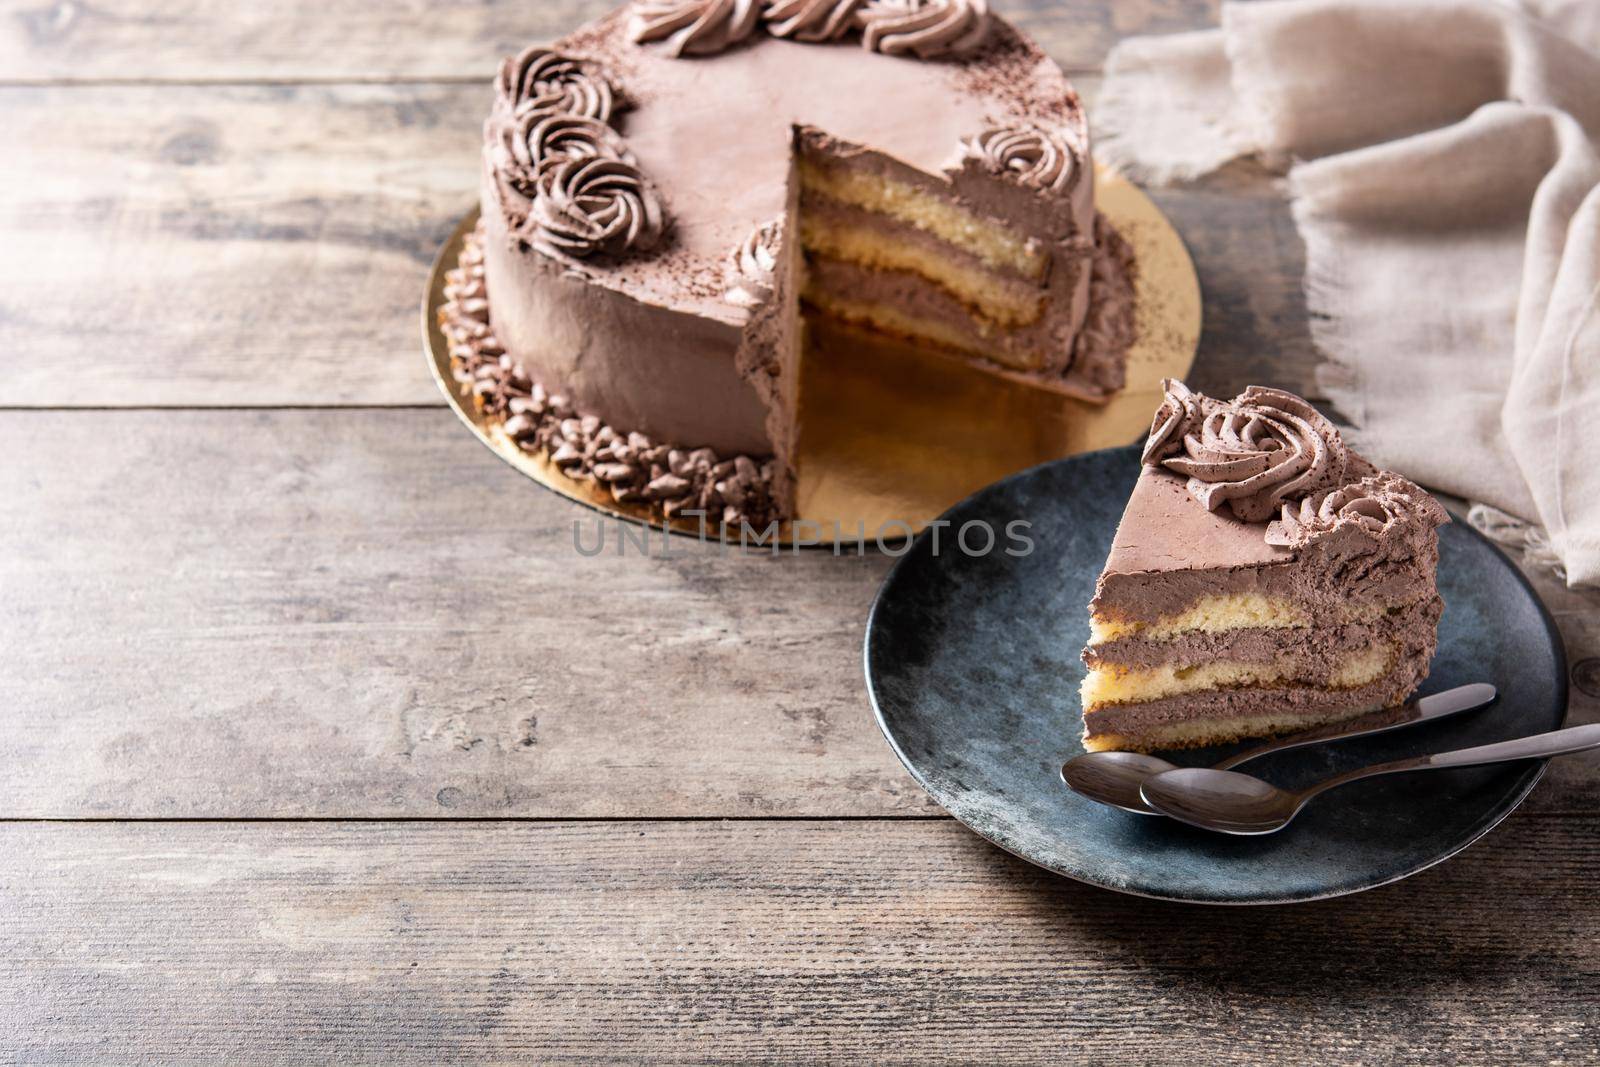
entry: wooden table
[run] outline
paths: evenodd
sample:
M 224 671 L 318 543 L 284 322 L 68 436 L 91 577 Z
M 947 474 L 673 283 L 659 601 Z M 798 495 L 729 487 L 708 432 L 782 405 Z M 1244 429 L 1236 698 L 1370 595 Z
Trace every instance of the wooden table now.
M 724 554 L 687 543 L 671 558 L 585 559 L 570 549 L 574 508 L 491 459 L 444 408 L 419 356 L 415 312 L 431 256 L 473 198 L 487 78 L 498 57 L 599 13 L 607 0 L 446 3 L 304 0 L 252 5 L 185 0 L 6 0 L 0 26 L 0 93 L 7 147 L 0 165 L 0 716 L 0 1058 L 30 1062 L 841 1061 L 1594 1062 L 1600 953 L 1600 762 L 1560 762 L 1518 815 L 1462 857 L 1401 884 L 1348 899 L 1280 909 L 1205 909 L 1136 900 L 1053 878 L 1001 853 L 942 816 L 899 766 L 872 723 L 858 661 L 865 610 L 889 559 Z M 1156 193 L 1194 250 L 1208 302 L 1196 385 L 1217 393 L 1264 381 L 1314 393 L 1297 236 L 1267 175 L 1240 165 L 1197 186 Z M 1092 100 L 1105 52 L 1120 35 L 1208 26 L 1217 13 L 1207 0 L 1011 0 L 1002 7 L 1046 43 Z M 1600 719 L 1600 601 L 1533 574 L 1569 642 L 1576 723 Z

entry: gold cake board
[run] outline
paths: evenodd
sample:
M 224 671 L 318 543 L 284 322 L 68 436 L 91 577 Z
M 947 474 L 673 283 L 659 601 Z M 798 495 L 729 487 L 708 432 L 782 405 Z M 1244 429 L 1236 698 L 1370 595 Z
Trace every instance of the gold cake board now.
M 1121 175 L 1102 167 L 1097 169 L 1096 205 L 1137 251 L 1137 339 L 1129 355 L 1126 388 L 1105 405 L 1092 404 L 991 373 L 933 349 L 842 326 L 818 324 L 810 328 L 802 368 L 796 521 L 779 529 L 782 544 L 855 544 L 864 530 L 866 542 L 902 540 L 972 492 L 1011 473 L 1062 456 L 1130 443 L 1144 433 L 1161 398 L 1160 380 L 1185 377 L 1195 357 L 1201 326 L 1201 293 L 1194 266 L 1177 232 L 1147 195 Z M 451 373 L 448 345 L 437 324 L 446 278 L 479 216 L 476 208 L 462 220 L 435 260 L 422 307 L 424 351 L 434 378 L 456 414 L 491 451 L 522 473 L 565 497 L 627 521 L 702 537 L 698 521 L 662 521 L 642 506 L 617 503 L 605 487 L 568 477 L 541 455 L 526 453 L 460 394 Z

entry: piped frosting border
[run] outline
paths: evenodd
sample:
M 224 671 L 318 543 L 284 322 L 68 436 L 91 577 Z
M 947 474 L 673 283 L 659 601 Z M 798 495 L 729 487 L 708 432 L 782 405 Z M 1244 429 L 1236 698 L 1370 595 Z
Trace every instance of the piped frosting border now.
M 525 452 L 544 456 L 570 478 L 604 487 L 618 504 L 643 506 L 659 518 L 702 516 L 707 527 L 739 528 L 742 523 L 761 531 L 777 519 L 774 460 L 741 455 L 723 456 L 708 448 L 683 448 L 609 426 L 598 417 L 577 411 L 563 395 L 549 392 L 508 355 L 493 333 L 483 265 L 483 228 L 481 224 L 465 238 L 456 268 L 446 272 L 445 298 L 437 318 L 449 346 L 452 374 L 463 396 L 500 425 L 507 437 Z

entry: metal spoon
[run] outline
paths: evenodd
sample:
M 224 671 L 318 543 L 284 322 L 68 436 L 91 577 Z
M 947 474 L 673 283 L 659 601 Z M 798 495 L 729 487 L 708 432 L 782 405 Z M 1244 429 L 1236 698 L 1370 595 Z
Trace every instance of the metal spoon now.
M 1162 813 L 1191 825 L 1229 834 L 1256 835 L 1272 833 L 1285 827 L 1311 799 L 1337 786 L 1380 775 L 1428 769 L 1456 768 L 1568 754 L 1600 747 L 1600 724 L 1591 724 L 1450 752 L 1416 757 L 1352 770 L 1298 792 L 1281 789 L 1253 776 L 1233 771 L 1184 767 L 1149 778 L 1140 789 L 1144 800 Z
M 1475 682 L 1397 706 L 1380 710 L 1353 720 L 1319 727 L 1260 744 L 1236 754 L 1214 765 L 1216 770 L 1226 770 L 1265 755 L 1329 741 L 1371 735 L 1424 722 L 1437 720 L 1487 705 L 1497 697 L 1494 686 Z M 1162 758 L 1138 753 L 1101 751 L 1082 754 L 1063 764 L 1060 774 L 1067 785 L 1075 791 L 1098 802 L 1140 814 L 1160 814 L 1148 806 L 1140 796 L 1140 786 L 1151 776 L 1180 768 Z

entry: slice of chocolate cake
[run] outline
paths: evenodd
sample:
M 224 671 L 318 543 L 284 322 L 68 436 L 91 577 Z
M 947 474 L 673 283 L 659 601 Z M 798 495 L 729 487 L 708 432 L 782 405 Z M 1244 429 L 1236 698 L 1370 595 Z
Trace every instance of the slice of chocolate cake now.
M 1146 751 L 1213 744 L 1342 720 L 1404 700 L 1428 674 L 1442 604 L 1436 592 L 1437 530 L 1449 517 L 1423 489 L 1349 451 L 1336 428 L 1302 399 L 1280 391 L 1253 387 L 1227 402 L 1191 393 L 1182 383 L 1170 381 L 1143 452 L 1143 470 L 1124 513 L 1091 606 L 1091 638 L 1083 656 L 1089 670 L 1082 686 L 1085 749 Z

